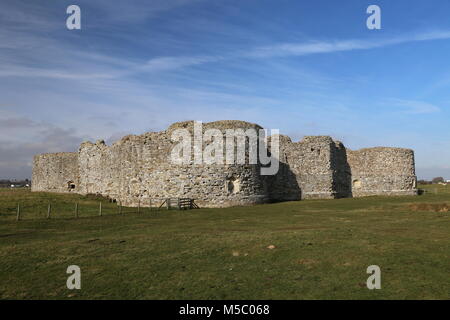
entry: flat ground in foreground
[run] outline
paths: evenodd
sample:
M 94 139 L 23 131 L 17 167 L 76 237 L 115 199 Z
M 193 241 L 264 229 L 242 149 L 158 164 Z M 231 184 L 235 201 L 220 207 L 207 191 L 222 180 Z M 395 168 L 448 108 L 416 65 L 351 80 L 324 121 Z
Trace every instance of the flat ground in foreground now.
M 418 197 L 373 197 L 354 199 L 304 201 L 222 209 L 203 209 L 187 211 L 168 211 L 112 214 L 96 217 L 97 204 L 95 200 L 75 195 L 55 195 L 18 190 L 0 190 L 0 299 L 258 299 L 450 299 L 450 205 L 450 188 L 442 186 L 428 186 L 425 194 Z M 371 265 L 381 266 L 382 290 L 368 290 L 366 268 Z M 68 265 L 78 265 L 81 269 L 81 290 L 68 290 L 66 286 Z M 92 214 L 81 214 L 79 219 L 73 218 L 73 204 L 77 201 L 83 202 L 84 208 L 92 207 Z M 24 220 L 15 222 L 15 208 L 18 201 L 26 203 Z M 45 219 L 45 203 L 53 201 L 52 219 Z

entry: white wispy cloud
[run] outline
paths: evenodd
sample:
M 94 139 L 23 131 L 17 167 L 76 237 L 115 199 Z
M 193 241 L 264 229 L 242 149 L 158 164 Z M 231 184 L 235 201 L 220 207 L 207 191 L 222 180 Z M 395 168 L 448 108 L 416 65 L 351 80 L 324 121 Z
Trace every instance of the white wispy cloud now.
M 450 31 L 435 31 L 423 33 L 408 34 L 391 38 L 387 38 L 375 40 L 361 40 L 357 39 L 343 40 L 317 41 L 312 41 L 300 43 L 284 43 L 254 48 L 250 48 L 246 51 L 234 52 L 230 52 L 215 56 L 168 56 L 151 59 L 145 63 L 143 67 L 138 69 L 144 71 L 169 71 L 177 69 L 195 66 L 208 63 L 213 63 L 227 60 L 243 58 L 271 58 L 293 56 L 300 56 L 359 50 L 366 50 L 412 42 L 440 40 L 450 39 Z
M 89 1 L 89 5 L 91 5 L 101 12 L 106 15 L 106 19 L 116 22 L 129 24 L 130 21 L 139 22 L 153 18 L 162 13 L 185 6 L 200 2 L 205 0 L 153 0 L 150 2 L 147 0 L 139 0 L 117 1 L 113 3 L 108 0 L 96 0 L 95 2 Z
M 0 77 L 29 77 L 50 78 L 55 79 L 78 80 L 83 80 L 106 79 L 111 79 L 115 76 L 111 74 L 93 73 L 77 73 L 72 71 L 68 72 L 62 69 L 55 69 L 35 68 L 15 66 L 16 67 L 8 67 L 0 69 Z
M 133 61 L 97 53 L 87 53 L 81 50 L 75 50 L 70 46 L 46 39 L 41 39 L 37 36 L 33 37 L 11 31 L 6 32 L 3 30 L 0 34 L 0 39 L 6 40 L 0 42 L 0 48 L 23 49 L 31 46 L 35 52 L 35 56 L 40 56 L 39 51 L 46 52 L 44 62 L 53 61 L 48 59 L 48 54 L 55 55 L 55 59 L 61 60 L 61 57 L 66 57 L 66 61 L 72 61 L 68 66 L 73 66 L 75 70 L 66 69 L 64 70 L 52 68 L 29 68 L 18 62 L 13 61 L 16 57 L 7 51 L 0 52 L 0 60 L 13 60 L 8 65 L 4 64 L 0 68 L 0 77 L 18 76 L 29 77 L 42 77 L 59 79 L 114 78 L 145 72 L 167 72 L 207 64 L 240 59 L 265 59 L 281 57 L 300 56 L 359 50 L 366 50 L 412 42 L 417 42 L 450 39 L 450 31 L 435 31 L 423 33 L 414 33 L 390 38 L 367 40 L 352 39 L 346 40 L 313 41 L 298 43 L 284 43 L 253 48 L 243 51 L 222 53 L 215 55 L 169 56 L 154 57 L 146 61 L 140 61 L 136 59 Z M 81 57 L 86 65 L 91 64 L 90 70 L 100 70 L 104 66 L 103 72 L 87 72 L 79 73 L 79 66 L 73 63 L 80 60 Z
M 207 63 L 216 62 L 225 58 L 218 56 L 194 56 L 192 57 L 160 57 L 151 59 L 144 64 L 140 70 L 149 71 L 164 71 L 199 65 Z
M 274 128 L 299 128 L 299 119 L 322 124 L 321 128 L 308 128 L 306 134 L 333 134 L 334 128 L 344 128 L 346 136 L 360 137 L 363 131 L 368 131 L 363 112 L 351 107 L 359 105 L 359 101 L 352 101 L 351 86 L 355 79 L 352 75 L 335 77 L 331 72 L 325 75 L 300 64 L 291 64 L 280 58 L 368 50 L 410 43 L 450 39 L 450 31 L 414 32 L 389 38 L 357 39 L 326 39 L 313 41 L 274 43 L 274 34 L 263 36 L 250 28 L 244 32 L 235 26 L 224 23 L 217 38 L 217 29 L 209 39 L 191 37 L 193 26 L 187 26 L 180 35 L 178 30 L 186 24 L 186 19 L 178 17 L 178 24 L 158 28 L 150 37 L 144 27 L 139 35 L 134 32 L 146 21 L 177 7 L 197 1 L 158 0 L 148 4 L 144 1 L 138 1 L 142 6 L 131 6 L 122 1 L 122 6 L 103 0 L 82 4 L 83 10 L 90 6 L 105 6 L 106 10 L 97 12 L 99 19 L 89 30 L 95 32 L 68 33 L 64 28 L 64 13 L 47 12 L 47 8 L 23 10 L 28 2 L 16 2 L 22 4 L 11 16 L 8 10 L 0 10 L 0 77 L 2 82 L 0 108 L 0 134 L 10 141 L 0 141 L 0 176 L 17 176 L 24 169 L 29 173 L 31 156 L 36 153 L 66 150 L 75 150 L 80 141 L 86 137 L 94 139 L 109 137 L 113 140 L 131 131 L 138 133 L 151 128 L 164 129 L 170 122 L 193 119 L 207 121 L 238 118 Z M 412 100 L 391 100 L 383 107 L 389 107 L 390 115 L 439 113 L 440 108 L 417 95 Z M 211 19 L 211 25 L 195 25 L 199 33 L 212 27 L 217 28 L 217 23 Z M 19 114 L 7 114 L 1 110 L 7 108 Z M 10 171 L 17 167 L 18 162 L 21 166 L 16 173 Z M 258 41 L 243 41 L 260 36 Z M 131 21 L 133 26 L 123 26 Z M 16 6 L 15 1 L 8 4 Z
M 388 103 L 397 108 L 400 108 L 404 113 L 413 114 L 426 114 L 440 112 L 441 110 L 439 107 L 433 104 L 427 102 L 421 101 L 409 100 L 395 99 L 391 99 Z
M 360 40 L 356 39 L 346 40 L 318 41 L 314 41 L 303 43 L 286 43 L 269 46 L 261 47 L 255 49 L 249 53 L 249 56 L 259 57 L 264 58 L 268 57 L 289 56 L 298 56 L 325 53 L 329 53 L 345 51 L 360 50 L 365 50 L 401 44 L 411 42 L 450 39 L 450 31 L 432 31 L 432 32 L 409 34 L 391 38 L 366 40 Z

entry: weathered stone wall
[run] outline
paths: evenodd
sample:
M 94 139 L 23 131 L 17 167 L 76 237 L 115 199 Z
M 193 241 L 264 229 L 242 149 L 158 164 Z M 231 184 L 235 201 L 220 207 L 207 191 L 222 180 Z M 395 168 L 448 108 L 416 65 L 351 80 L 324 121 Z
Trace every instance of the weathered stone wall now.
M 60 193 L 67 192 L 77 192 L 77 187 L 79 182 L 78 177 L 79 177 L 78 170 L 78 153 L 70 153 L 41 154 L 34 156 L 32 178 L 32 191 L 37 191 L 56 192 Z
M 291 201 L 300 200 L 302 197 L 302 191 L 300 188 L 300 184 L 298 180 L 297 173 L 298 172 L 295 161 L 296 155 L 293 155 L 295 149 L 292 141 L 290 137 L 283 135 L 278 135 L 279 147 L 279 169 L 277 174 L 273 176 L 267 176 L 266 179 L 268 194 L 272 201 Z M 269 137 L 268 145 L 270 151 L 272 147 L 271 145 L 273 137 Z
M 335 143 L 330 137 L 322 136 L 308 136 L 299 142 L 292 142 L 290 138 L 285 136 L 280 136 L 280 170 L 278 176 L 274 178 L 275 182 L 271 185 L 272 193 L 272 198 L 279 201 L 304 199 L 323 198 L 335 198 L 334 180 L 334 173 L 333 171 L 335 151 Z
M 128 206 L 148 205 L 150 198 L 156 201 L 162 201 L 166 198 L 173 197 L 184 197 L 196 199 L 196 203 L 201 206 L 218 207 L 236 205 L 244 205 L 267 202 L 268 200 L 263 180 L 259 173 L 260 165 L 193 164 L 193 152 L 191 158 L 191 163 L 176 165 L 169 159 L 175 144 L 170 138 L 172 131 L 176 129 L 185 129 L 189 131 L 194 142 L 193 122 L 175 123 L 166 131 L 127 136 L 110 146 L 106 146 L 102 140 L 95 144 L 87 142 L 82 144 L 79 151 L 80 193 L 97 193 L 109 196 Z M 203 130 L 214 128 L 223 132 L 228 129 L 245 128 L 261 129 L 257 125 L 236 121 L 222 121 L 204 124 Z M 203 143 L 203 151 L 207 144 Z
M 247 145 L 245 149 L 246 164 L 205 164 L 203 160 L 197 163 L 193 151 L 187 164 L 175 164 L 170 158 L 172 152 L 179 143 L 171 140 L 174 130 L 181 129 L 186 131 L 196 146 L 205 130 L 215 128 L 220 136 L 229 130 L 242 129 L 243 134 L 246 129 L 262 129 L 257 124 L 240 121 L 220 121 L 203 124 L 203 133 L 196 135 L 193 121 L 174 123 L 165 131 L 126 136 L 109 147 L 102 141 L 82 143 L 77 153 L 62 153 L 37 155 L 34 160 L 32 191 L 92 193 L 108 196 L 127 206 L 148 206 L 150 199 L 161 202 L 165 199 L 183 197 L 195 199 L 198 205 L 206 207 L 221 207 L 237 205 L 248 205 L 273 201 L 281 201 L 320 198 L 334 198 L 383 194 L 416 194 L 414 164 L 414 155 L 412 150 L 392 148 L 377 148 L 355 151 L 347 150 L 342 143 L 327 136 L 308 136 L 299 142 L 292 142 L 289 137 L 280 135 L 279 172 L 273 176 L 262 176 L 260 164 L 249 164 L 249 150 Z M 206 149 L 210 141 L 203 141 L 202 152 Z M 246 135 L 238 135 L 238 139 L 243 137 L 248 141 Z M 226 139 L 223 144 L 225 154 Z
M 355 151 L 347 150 L 348 162 L 350 166 L 352 175 L 352 195 L 356 197 L 374 195 L 417 195 L 414 157 L 414 153 L 411 149 L 392 148 L 378 147 L 374 148 L 363 149 Z
M 335 198 L 343 198 L 352 197 L 351 176 L 351 170 L 350 166 L 348 162 L 347 154 L 347 150 L 344 146 L 340 141 L 335 141 L 331 146 L 331 158 L 333 177 L 333 190 Z
M 304 199 L 357 197 L 375 195 L 417 195 L 414 158 L 414 154 L 412 150 L 397 148 L 371 148 L 354 151 L 345 148 L 341 142 L 333 140 L 329 137 L 316 136 L 312 137 L 306 137 L 300 142 L 292 142 L 288 136 L 280 136 L 280 169 L 278 175 L 270 179 L 270 195 L 273 200 L 282 201 Z

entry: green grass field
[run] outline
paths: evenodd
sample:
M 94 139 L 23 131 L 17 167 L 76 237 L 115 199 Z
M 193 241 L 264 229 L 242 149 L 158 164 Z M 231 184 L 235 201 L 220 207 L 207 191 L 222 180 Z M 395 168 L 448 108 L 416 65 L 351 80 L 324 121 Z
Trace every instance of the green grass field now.
M 203 209 L 187 211 L 164 210 L 156 211 L 143 210 L 139 213 L 131 213 L 135 209 L 125 209 L 122 215 L 117 214 L 117 204 L 104 204 L 104 216 L 98 217 L 98 200 L 94 197 L 32 193 L 26 190 L 0 190 L 0 298 L 5 299 L 450 299 L 450 186 L 424 186 L 427 192 L 419 197 L 373 197 L 354 199 L 314 200 L 222 209 Z M 382 290 L 368 290 L 366 286 L 368 265 L 377 265 L 381 267 Z M 68 265 L 78 265 L 81 269 L 81 290 L 68 290 L 66 285 Z M 22 221 L 15 221 L 17 202 L 22 203 Z M 45 219 L 49 202 L 53 202 L 51 219 Z M 80 205 L 79 219 L 74 218 L 74 202 Z

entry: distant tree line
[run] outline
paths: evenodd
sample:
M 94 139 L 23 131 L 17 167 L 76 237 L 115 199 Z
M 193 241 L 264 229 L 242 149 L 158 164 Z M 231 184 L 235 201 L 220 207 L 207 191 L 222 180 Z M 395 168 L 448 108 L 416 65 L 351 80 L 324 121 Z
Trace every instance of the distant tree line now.
M 418 180 L 418 184 L 426 185 L 428 184 L 432 184 L 447 183 L 446 180 L 442 177 L 436 177 L 431 180 L 432 181 L 426 180 Z
M 0 179 L 0 188 L 11 188 L 12 186 L 17 187 L 27 187 L 31 186 L 31 181 L 28 179 L 21 180 L 11 179 Z

